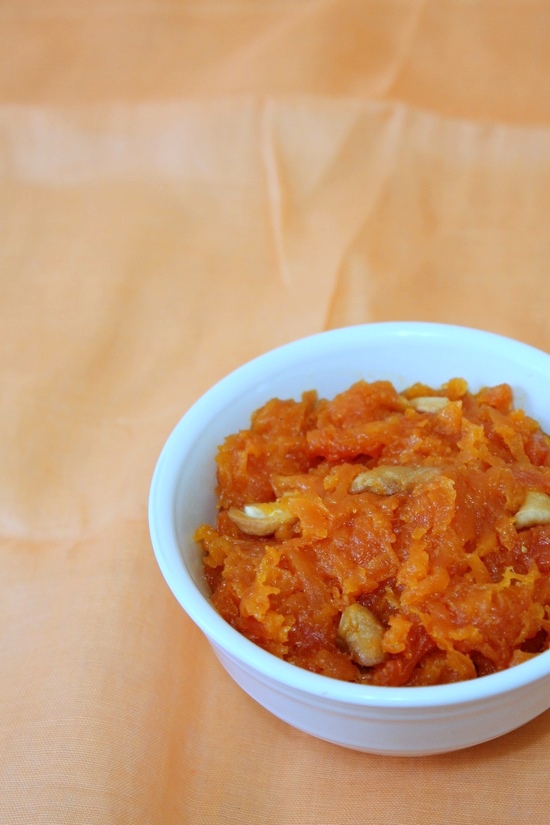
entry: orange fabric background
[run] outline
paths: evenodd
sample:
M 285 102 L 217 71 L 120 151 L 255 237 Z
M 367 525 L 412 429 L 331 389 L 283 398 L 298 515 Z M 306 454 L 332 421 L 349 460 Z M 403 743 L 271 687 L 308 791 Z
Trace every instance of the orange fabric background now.
M 0 315 L 1 319 L 0 500 L 0 823 L 28 825 L 119 823 L 261 823 L 265 825 L 413 825 L 440 822 L 513 825 L 545 821 L 549 806 L 550 713 L 492 743 L 442 757 L 395 759 L 354 753 L 309 738 L 272 717 L 235 686 L 169 592 L 156 566 L 148 536 L 146 505 L 151 472 L 168 433 L 192 402 L 222 375 L 269 348 L 323 329 L 363 322 L 405 319 L 458 323 L 497 331 L 550 351 L 550 5 L 544 0 L 116 0 L 0 0 Z

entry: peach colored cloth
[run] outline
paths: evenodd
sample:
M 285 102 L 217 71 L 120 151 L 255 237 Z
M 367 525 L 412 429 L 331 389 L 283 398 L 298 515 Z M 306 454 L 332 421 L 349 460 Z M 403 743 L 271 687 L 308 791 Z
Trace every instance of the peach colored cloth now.
M 550 350 L 550 5 L 542 0 L 47 0 L 0 0 L 0 272 L 1 354 L 0 569 L 0 822 L 4 825 L 94 825 L 111 823 L 313 825 L 511 824 L 544 822 L 550 808 L 550 713 L 492 743 L 438 758 L 396 759 L 353 753 L 313 739 L 281 723 L 249 699 L 221 669 L 203 638 L 176 603 L 157 569 L 148 537 L 146 503 L 153 465 L 171 428 L 194 400 L 226 372 L 275 345 L 334 326 L 398 319 L 441 321 L 480 327 Z

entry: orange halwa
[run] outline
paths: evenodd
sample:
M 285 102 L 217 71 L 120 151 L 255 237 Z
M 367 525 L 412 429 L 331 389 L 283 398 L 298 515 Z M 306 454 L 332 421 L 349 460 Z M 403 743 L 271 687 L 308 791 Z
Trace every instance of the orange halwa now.
M 233 627 L 267 651 L 305 669 L 350 682 L 392 686 L 441 684 L 480 677 L 522 662 L 550 647 L 550 441 L 537 422 L 513 406 L 512 390 L 505 384 L 470 393 L 465 379 L 454 378 L 438 390 L 417 383 L 400 394 L 389 381 L 359 382 L 329 401 L 306 391 L 300 401 L 272 399 L 252 415 L 250 428 L 229 436 L 216 453 L 219 508 L 216 526 L 202 525 L 194 535 L 204 550 L 204 566 L 215 608 Z

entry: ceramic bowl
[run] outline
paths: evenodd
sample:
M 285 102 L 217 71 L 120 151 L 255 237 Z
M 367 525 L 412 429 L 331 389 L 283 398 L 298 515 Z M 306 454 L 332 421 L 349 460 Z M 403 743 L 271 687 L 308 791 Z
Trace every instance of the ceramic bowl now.
M 206 392 L 182 418 L 166 442 L 156 466 L 150 492 L 149 519 L 153 547 L 160 569 L 177 600 L 205 635 L 223 666 L 239 686 L 262 706 L 291 725 L 315 737 L 355 750 L 388 755 L 423 755 L 453 751 L 490 740 L 523 725 L 550 707 L 550 650 L 508 670 L 469 681 L 441 686 L 391 688 L 347 683 L 300 669 L 267 653 L 235 631 L 212 607 L 202 568 L 201 551 L 192 538 L 197 525 L 215 520 L 215 453 L 226 436 L 249 425 L 250 414 L 272 397 L 299 399 L 304 390 L 313 388 L 329 399 L 358 380 L 388 379 L 400 390 L 417 381 L 437 387 L 452 377 L 466 377 L 473 392 L 482 386 L 506 382 L 514 388 L 515 404 L 539 421 L 546 432 L 550 431 L 550 356 L 527 345 L 491 333 L 454 326 L 411 322 L 370 324 L 325 332 L 293 342 L 263 355 L 234 371 Z

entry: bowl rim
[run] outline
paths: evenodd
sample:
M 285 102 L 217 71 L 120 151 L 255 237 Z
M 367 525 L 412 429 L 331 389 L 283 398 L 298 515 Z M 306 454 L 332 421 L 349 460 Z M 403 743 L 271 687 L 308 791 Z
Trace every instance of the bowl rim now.
M 149 528 L 154 553 L 162 574 L 173 594 L 188 615 L 213 644 L 265 682 L 277 682 L 280 688 L 356 706 L 416 708 L 443 708 L 486 700 L 526 687 L 550 676 L 550 650 L 514 667 L 476 679 L 448 684 L 417 687 L 388 687 L 350 683 L 308 671 L 278 658 L 247 639 L 222 618 L 194 582 L 184 562 L 177 540 L 173 502 L 183 455 L 191 442 L 188 434 L 207 420 L 206 411 L 216 407 L 244 379 L 250 380 L 261 373 L 266 366 L 276 367 L 291 352 L 304 354 L 320 345 L 343 344 L 385 338 L 394 340 L 409 337 L 448 340 L 459 335 L 485 346 L 505 348 L 550 372 L 550 355 L 530 345 L 493 332 L 457 325 L 412 321 L 353 325 L 316 333 L 269 350 L 236 368 L 218 381 L 190 406 L 169 434 L 156 463 L 151 482 L 148 505 Z

